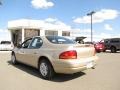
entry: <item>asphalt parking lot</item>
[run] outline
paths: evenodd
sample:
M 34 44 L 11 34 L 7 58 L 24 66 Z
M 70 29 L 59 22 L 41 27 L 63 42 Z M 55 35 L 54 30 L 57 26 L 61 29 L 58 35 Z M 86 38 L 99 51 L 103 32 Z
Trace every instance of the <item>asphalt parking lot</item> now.
M 68 75 L 58 74 L 52 79 L 54 80 L 44 80 L 39 77 L 39 74 L 37 70 L 31 67 L 21 64 L 15 65 L 15 66 L 11 64 L 10 59 L 10 51 L 0 51 L 0 90 L 120 90 L 120 52 L 116 53 L 108 53 L 110 52 L 104 53 L 100 53 L 96 54 L 98 55 L 100 59 L 96 68 L 97 69 L 91 69 L 78 73 L 72 75 Z

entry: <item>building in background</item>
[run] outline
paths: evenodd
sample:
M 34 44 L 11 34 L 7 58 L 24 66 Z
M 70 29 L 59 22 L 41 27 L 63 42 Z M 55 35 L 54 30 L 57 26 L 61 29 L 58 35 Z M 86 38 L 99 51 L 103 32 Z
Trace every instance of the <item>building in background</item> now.
M 68 30 L 71 28 L 67 27 L 63 27 L 58 24 L 59 25 L 55 24 L 57 25 L 49 23 L 39 20 L 35 20 L 23 19 L 19 19 L 21 20 L 17 20 L 9 21 L 8 24 L 8 30 L 10 31 L 11 35 L 11 39 L 14 44 L 15 45 L 19 45 L 17 44 L 21 43 L 27 39 L 35 36 L 45 36 L 50 35 L 65 36 L 70 36 L 70 31 L 72 30 Z

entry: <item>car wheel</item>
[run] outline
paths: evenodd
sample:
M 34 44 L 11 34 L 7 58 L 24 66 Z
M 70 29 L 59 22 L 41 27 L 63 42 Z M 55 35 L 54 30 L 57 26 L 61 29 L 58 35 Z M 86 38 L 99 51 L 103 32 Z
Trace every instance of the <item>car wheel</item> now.
M 111 47 L 111 53 L 116 53 L 116 48 L 115 47 Z
M 49 79 L 47 80 L 52 79 L 53 75 L 54 75 L 54 71 L 51 64 L 46 60 L 44 59 L 42 60 L 41 60 L 39 64 L 39 68 L 40 76 L 45 79 Z
M 12 64 L 15 64 L 13 65 L 17 64 L 16 57 L 14 53 L 11 55 L 11 58 Z

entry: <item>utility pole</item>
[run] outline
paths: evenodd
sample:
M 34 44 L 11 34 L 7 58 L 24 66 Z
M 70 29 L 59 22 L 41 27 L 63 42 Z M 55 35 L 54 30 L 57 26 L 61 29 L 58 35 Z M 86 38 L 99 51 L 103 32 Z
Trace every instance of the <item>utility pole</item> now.
M 93 41 L 93 35 L 92 26 L 93 20 L 92 22 L 92 17 L 95 12 L 93 11 L 91 11 L 91 12 L 87 14 L 87 16 L 91 16 L 91 44 Z

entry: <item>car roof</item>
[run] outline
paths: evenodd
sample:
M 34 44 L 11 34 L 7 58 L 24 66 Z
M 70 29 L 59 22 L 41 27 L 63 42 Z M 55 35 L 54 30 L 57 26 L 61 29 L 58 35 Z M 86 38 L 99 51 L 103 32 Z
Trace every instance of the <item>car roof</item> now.
M 65 36 L 60 36 L 52 35 L 49 35 L 45 36 L 35 36 L 32 38 L 39 37 L 43 38 L 48 37 L 63 37 Z
M 109 40 L 116 39 L 120 39 L 120 38 L 108 38 L 103 40 Z

